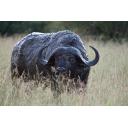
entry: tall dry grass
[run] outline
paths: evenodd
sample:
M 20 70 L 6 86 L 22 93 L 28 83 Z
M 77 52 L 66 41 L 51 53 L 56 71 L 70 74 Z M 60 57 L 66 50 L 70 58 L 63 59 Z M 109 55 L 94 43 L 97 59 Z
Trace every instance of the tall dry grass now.
M 11 53 L 13 46 L 21 37 L 19 36 L 15 36 L 11 37 L 5 38 L 0 37 L 0 105 L 128 105 L 128 42 L 125 42 L 121 44 L 117 43 L 109 42 L 106 43 L 95 41 L 95 43 L 90 43 L 90 42 L 86 45 L 92 45 L 98 49 L 100 53 L 100 60 L 98 64 L 96 66 L 92 67 L 89 78 L 87 91 L 85 95 L 80 95 L 74 92 L 74 93 L 69 94 L 65 92 L 57 99 L 53 98 L 52 94 L 49 87 L 44 90 L 43 88 L 44 84 L 45 83 L 41 83 L 37 84 L 35 81 L 23 82 L 21 78 L 14 82 L 11 81 L 10 74 L 10 59 Z M 90 58 L 94 58 L 94 55 L 91 49 L 87 47 L 88 54 Z

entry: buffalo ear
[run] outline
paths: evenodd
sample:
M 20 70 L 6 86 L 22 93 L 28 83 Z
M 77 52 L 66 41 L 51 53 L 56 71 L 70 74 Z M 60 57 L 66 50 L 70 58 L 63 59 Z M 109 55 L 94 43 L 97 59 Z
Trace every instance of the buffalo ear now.
M 55 64 L 55 55 L 53 54 L 50 58 L 48 62 L 49 65 L 54 66 Z
M 47 65 L 48 63 L 48 61 L 44 59 L 40 59 L 40 61 L 39 62 L 44 65 Z
M 44 66 L 48 64 L 49 65 L 54 66 L 55 60 L 53 56 L 48 60 L 50 61 L 48 61 L 44 59 L 40 59 L 40 63 L 44 65 Z
M 85 64 L 81 59 L 81 58 L 77 56 L 76 58 L 78 66 L 83 67 L 85 66 Z

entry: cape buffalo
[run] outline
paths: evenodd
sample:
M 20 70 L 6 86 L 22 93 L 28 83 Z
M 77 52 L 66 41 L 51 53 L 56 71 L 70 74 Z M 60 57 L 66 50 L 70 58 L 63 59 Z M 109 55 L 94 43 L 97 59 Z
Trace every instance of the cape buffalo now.
M 34 32 L 26 36 L 17 43 L 14 47 L 12 52 L 11 61 L 11 74 L 12 78 L 16 77 L 20 77 L 23 73 L 28 79 L 36 79 L 37 73 L 40 75 L 45 76 L 45 77 L 49 76 L 53 79 L 60 74 L 62 74 L 67 77 L 67 73 L 70 79 L 80 80 L 80 85 L 79 83 L 78 88 L 85 88 L 87 83 L 90 67 L 96 65 L 99 60 L 99 54 L 97 50 L 94 47 L 90 46 L 94 51 L 95 52 L 95 56 L 94 60 L 89 61 L 86 50 L 83 44 L 83 42 L 78 35 L 73 32 L 66 30 L 62 31 L 61 31 L 54 33 L 44 33 Z M 55 84 L 51 86 L 55 87 L 54 88 L 54 90 L 57 90 Z M 54 71 L 51 69 L 55 69 Z

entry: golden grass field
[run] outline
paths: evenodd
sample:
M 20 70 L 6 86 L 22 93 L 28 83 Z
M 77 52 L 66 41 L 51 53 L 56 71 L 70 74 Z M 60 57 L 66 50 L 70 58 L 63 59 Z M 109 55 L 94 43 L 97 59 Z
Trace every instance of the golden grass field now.
M 17 41 L 21 39 L 22 36 L 13 36 L 11 37 L 6 37 L 0 38 L 0 105 L 3 106 L 15 106 L 19 105 L 22 106 L 37 105 L 35 106 L 44 105 L 59 105 L 74 106 L 78 105 L 82 106 L 87 105 L 97 105 L 95 106 L 104 105 L 111 105 L 109 106 L 116 105 L 128 105 L 128 42 L 125 42 L 121 44 L 117 43 L 119 42 L 114 43 L 110 41 L 104 43 L 101 41 L 89 41 L 89 43 L 87 43 L 87 46 L 91 45 L 95 47 L 99 50 L 100 56 L 100 60 L 98 64 L 96 66 L 92 67 L 89 78 L 87 87 L 87 91 L 85 95 L 74 93 L 68 94 L 65 92 L 57 99 L 53 98 L 52 93 L 49 87 L 44 90 L 43 89 L 43 82 L 38 85 L 33 81 L 27 82 L 26 83 L 19 79 L 16 81 L 16 85 L 11 81 L 10 72 L 10 64 L 11 52 L 14 45 Z M 94 56 L 93 52 L 88 46 L 87 48 L 89 58 L 93 58 Z

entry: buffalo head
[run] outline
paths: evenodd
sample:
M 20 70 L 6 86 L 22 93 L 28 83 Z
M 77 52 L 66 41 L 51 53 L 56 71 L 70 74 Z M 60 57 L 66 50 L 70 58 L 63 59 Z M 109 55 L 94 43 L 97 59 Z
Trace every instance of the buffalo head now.
M 83 57 L 81 53 L 77 48 L 73 47 L 60 47 L 55 49 L 51 55 L 48 60 L 43 60 L 43 63 L 44 65 L 49 64 L 55 67 L 56 73 L 58 74 L 62 73 L 60 74 L 69 74 L 70 72 L 71 77 L 74 77 L 79 76 L 81 80 L 84 80 L 84 73 L 81 73 L 86 71 L 83 71 L 87 69 L 91 67 L 89 66 L 93 66 L 97 64 L 99 60 L 99 54 L 98 52 L 94 47 L 90 46 L 94 51 L 95 52 L 95 56 L 94 60 L 89 61 L 87 57 Z

